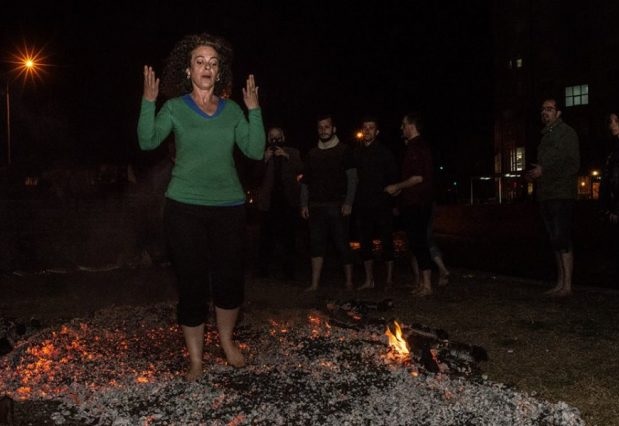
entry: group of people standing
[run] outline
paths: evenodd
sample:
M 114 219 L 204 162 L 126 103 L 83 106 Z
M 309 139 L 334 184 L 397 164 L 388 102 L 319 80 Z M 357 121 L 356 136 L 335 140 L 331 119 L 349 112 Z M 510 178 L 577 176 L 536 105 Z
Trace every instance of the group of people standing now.
M 298 150 L 284 145 L 283 129 L 271 127 L 262 167 L 262 180 L 257 196 L 257 203 L 261 216 L 258 263 L 259 276 L 268 276 L 272 264 L 274 241 L 280 239 L 284 250 L 283 269 L 287 279 L 293 276 L 294 249 L 296 228 L 295 223 L 299 211 L 302 218 L 308 220 L 309 244 L 311 259 L 311 284 L 305 291 L 314 291 L 318 289 L 329 240 L 333 241 L 344 271 L 346 289 L 353 290 L 353 269 L 354 257 L 350 244 L 350 221 L 353 211 L 360 244 L 360 252 L 366 277 L 359 289 L 375 288 L 373 240 L 379 236 L 386 273 L 384 288 L 393 286 L 394 266 L 394 213 L 398 215 L 406 234 L 418 276 L 418 287 L 412 292 L 423 297 L 432 294 L 431 277 L 432 257 L 440 263 L 440 284 L 447 284 L 448 273 L 439 253 L 431 254 L 430 243 L 434 197 L 432 156 L 430 147 L 421 135 L 423 124 L 420 114 L 408 113 L 403 118 L 401 129 L 406 145 L 406 150 L 400 167 L 390 149 L 377 139 L 380 132 L 378 120 L 370 115 L 362 120 L 362 140 L 354 146 L 340 142 L 333 115 L 320 115 L 316 121 L 318 140 L 302 162 Z
M 375 287 L 372 239 L 380 235 L 386 267 L 385 287 L 393 285 L 394 251 L 392 235 L 394 210 L 399 214 L 419 276 L 418 285 L 412 292 L 419 297 L 432 294 L 431 273 L 432 259 L 439 265 L 439 284 L 447 284 L 448 273 L 431 238 L 434 197 L 431 147 L 423 137 L 423 121 L 418 113 L 407 113 L 400 126 L 407 147 L 399 166 L 390 150 L 378 142 L 379 126 L 375 117 L 363 119 L 363 141 L 354 149 L 338 140 L 334 118 L 328 114 L 317 118 L 318 141 L 302 162 L 299 150 L 285 145 L 285 131 L 279 127 L 269 129 L 267 146 L 257 84 L 253 75 L 249 75 L 242 90 L 246 113 L 232 99 L 232 47 L 223 38 L 207 34 L 187 35 L 174 46 L 163 70 L 161 88 L 167 99 L 157 110 L 160 82 L 151 66 L 143 67 L 144 88 L 137 130 L 140 147 L 145 150 L 156 149 L 172 133 L 175 138 L 175 159 L 166 193 L 164 224 L 170 260 L 177 279 L 178 296 L 177 317 L 183 333 L 189 361 L 186 379 L 196 381 L 203 373 L 204 328 L 212 300 L 222 349 L 228 364 L 238 368 L 246 364 L 243 355 L 232 336 L 244 297 L 246 233 L 245 192 L 236 170 L 234 154 L 235 146 L 246 156 L 261 163 L 263 179 L 257 204 L 262 213 L 259 264 L 264 275 L 268 274 L 274 238 L 280 236 L 284 244 L 284 272 L 291 278 L 294 274 L 295 223 L 298 215 L 308 220 L 311 261 L 311 292 L 318 288 L 329 237 L 333 240 L 344 268 L 346 289 L 353 289 L 353 255 L 349 242 L 349 219 L 354 208 L 356 212 L 365 276 L 362 289 Z M 579 159 L 577 138 L 574 131 L 560 120 L 560 109 L 553 99 L 543 104 L 542 119 L 545 125 L 538 161 L 527 176 L 538 181 L 543 215 L 557 259 L 558 281 L 551 293 L 564 296 L 570 293 L 573 262 L 570 228 Z M 608 180 L 602 191 L 609 220 L 616 225 L 618 219 L 619 141 L 608 161 Z M 611 133 L 619 138 L 619 115 L 612 114 L 610 124 Z

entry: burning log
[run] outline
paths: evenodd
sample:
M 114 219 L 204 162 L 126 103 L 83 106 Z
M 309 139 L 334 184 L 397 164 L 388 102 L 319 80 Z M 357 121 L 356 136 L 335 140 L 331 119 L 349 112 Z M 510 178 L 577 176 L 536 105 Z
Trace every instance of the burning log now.
M 482 347 L 448 340 L 446 331 L 438 329 L 432 329 L 424 325 L 416 324 L 413 326 L 404 330 L 407 334 L 406 339 L 415 357 L 423 366 L 426 370 L 434 373 L 445 372 L 457 373 L 466 375 L 479 374 L 479 363 L 488 360 L 487 351 Z
M 387 311 L 393 309 L 393 303 L 392 299 L 385 299 L 379 302 L 363 301 L 351 299 L 346 301 L 337 301 L 328 302 L 326 306 L 330 316 L 331 322 L 338 327 L 355 329 L 358 330 L 363 327 L 370 325 L 379 325 L 381 326 L 385 324 L 385 318 L 381 316 L 377 316 L 377 313 Z
M 479 363 L 489 359 L 486 350 L 479 346 L 450 341 L 447 332 L 441 329 L 432 328 L 423 324 L 415 323 L 401 327 L 393 318 L 388 320 L 378 314 L 393 309 L 393 299 L 385 299 L 380 302 L 370 302 L 357 300 L 335 301 L 327 303 L 327 309 L 330 315 L 329 322 L 337 327 L 358 330 L 368 327 L 387 327 L 386 334 L 389 338 L 389 344 L 399 356 L 409 356 L 427 371 L 433 373 L 448 373 L 470 375 L 480 373 Z M 405 340 L 405 345 L 399 340 Z

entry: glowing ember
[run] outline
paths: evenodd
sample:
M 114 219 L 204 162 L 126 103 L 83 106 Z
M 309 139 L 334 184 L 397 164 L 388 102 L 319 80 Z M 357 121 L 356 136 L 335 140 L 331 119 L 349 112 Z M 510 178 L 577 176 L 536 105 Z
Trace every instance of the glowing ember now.
M 391 332 L 390 328 L 388 326 L 385 333 L 389 340 L 389 345 L 395 352 L 397 354 L 404 356 L 408 356 L 410 352 L 408 345 L 405 338 L 403 338 L 401 327 L 397 321 L 393 321 L 393 326 L 395 334 Z

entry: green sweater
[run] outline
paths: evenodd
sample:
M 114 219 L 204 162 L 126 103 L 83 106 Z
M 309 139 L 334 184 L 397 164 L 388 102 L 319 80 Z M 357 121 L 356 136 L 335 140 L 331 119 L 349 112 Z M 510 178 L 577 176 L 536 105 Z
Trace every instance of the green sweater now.
M 577 175 L 580 165 L 579 142 L 578 137 L 573 128 L 559 119 L 551 126 L 545 127 L 542 131 L 542 136 L 538 150 L 538 162 L 542 168 L 542 176 L 538 179 L 538 200 L 561 199 L 577 199 Z
M 233 155 L 234 143 L 247 157 L 257 160 L 263 158 L 265 146 L 265 134 L 260 107 L 249 111 L 247 120 L 239 105 L 230 99 L 222 100 L 217 112 L 210 117 L 198 109 L 189 95 L 167 100 L 155 117 L 155 103 L 142 99 L 141 110 L 138 123 L 138 137 L 140 149 L 151 150 L 157 148 L 172 131 L 175 136 L 176 156 L 171 178 L 165 195 L 169 198 L 183 203 L 212 206 L 218 206 L 242 204 L 245 200 L 245 195 L 236 170 Z

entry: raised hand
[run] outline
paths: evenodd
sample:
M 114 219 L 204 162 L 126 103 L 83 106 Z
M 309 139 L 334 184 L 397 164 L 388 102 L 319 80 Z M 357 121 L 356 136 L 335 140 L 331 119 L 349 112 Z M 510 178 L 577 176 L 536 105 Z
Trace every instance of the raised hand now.
M 243 97 L 245 104 L 248 109 L 254 109 L 259 107 L 259 103 L 258 92 L 259 87 L 256 86 L 255 81 L 254 75 L 250 74 L 246 81 L 246 86 L 243 90 Z
M 160 80 L 156 76 L 154 70 L 149 66 L 144 66 L 144 90 L 143 97 L 147 100 L 152 102 L 156 101 L 158 95 L 159 89 L 159 84 Z

